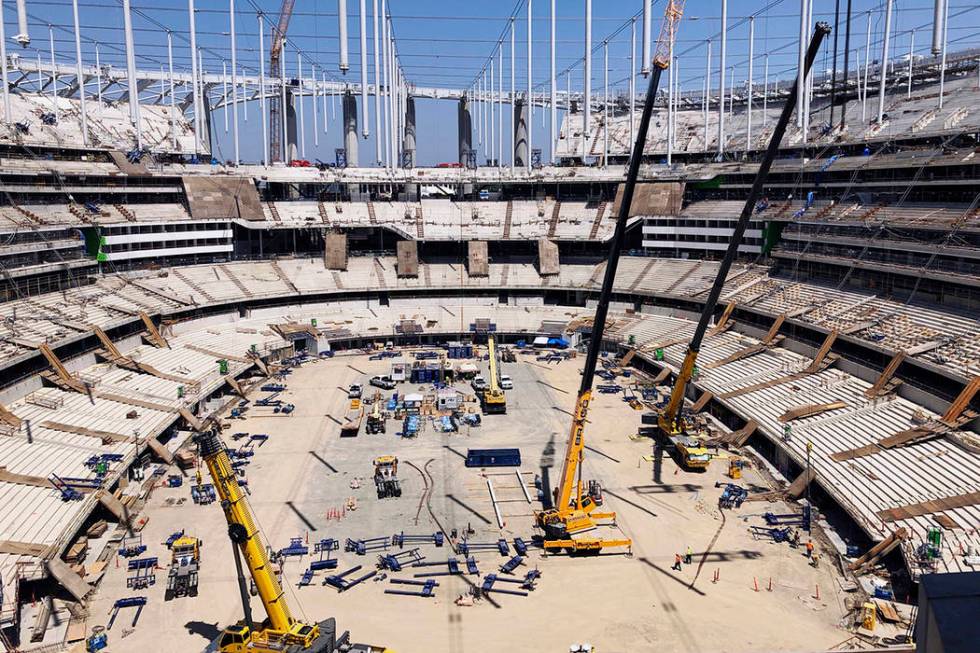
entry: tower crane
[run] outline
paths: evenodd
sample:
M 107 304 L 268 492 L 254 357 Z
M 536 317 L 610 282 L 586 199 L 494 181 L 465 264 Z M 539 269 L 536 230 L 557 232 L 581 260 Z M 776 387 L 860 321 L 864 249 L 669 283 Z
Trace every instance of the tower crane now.
M 282 49 L 286 38 L 286 34 L 293 10 L 295 0 L 283 0 L 280 10 L 278 22 L 273 29 L 271 36 L 270 63 L 270 76 L 279 77 L 281 85 L 285 83 L 282 72 L 281 61 Z M 280 102 L 273 100 L 270 104 L 270 160 L 274 162 L 281 161 L 283 157 L 282 153 L 283 123 L 286 119 Z
M 546 550 L 565 550 L 572 553 L 596 553 L 607 547 L 632 547 L 631 539 L 606 539 L 582 533 L 594 530 L 599 524 L 615 524 L 615 512 L 598 512 L 596 502 L 586 490 L 589 485 L 582 480 L 582 464 L 585 445 L 585 430 L 597 363 L 602 343 L 611 296 L 649 126 L 662 72 L 669 67 L 671 49 L 683 12 L 685 0 L 670 0 L 667 4 L 644 105 L 630 161 L 601 289 L 595 312 L 592 331 L 562 467 L 555 490 L 553 507 L 536 513 L 535 522 L 544 531 L 544 546 Z
M 245 619 L 224 629 L 217 642 L 217 647 L 207 649 L 225 653 L 332 653 L 350 648 L 346 643 L 346 633 L 337 639 L 335 620 L 331 618 L 315 623 L 306 623 L 293 617 L 280 582 L 272 570 L 265 543 L 257 526 L 247 498 L 238 482 L 224 445 L 215 428 L 196 436 L 201 456 L 210 474 L 228 525 L 229 536 L 232 541 L 239 586 Z M 242 568 L 243 558 L 266 613 L 266 619 L 259 623 L 254 622 Z
M 483 412 L 486 414 L 501 414 L 506 413 L 506 401 L 505 394 L 500 385 L 500 373 L 498 355 L 495 339 L 493 335 L 488 335 L 488 342 L 489 366 L 489 386 L 482 395 Z
M 678 373 L 667 405 L 658 418 L 658 425 L 661 437 L 673 444 L 680 457 L 680 463 L 687 468 L 704 469 L 709 465 L 710 457 L 702 442 L 689 434 L 689 426 L 681 413 L 687 385 L 692 378 L 702 342 L 732 264 L 736 257 L 746 229 L 762 191 L 792 113 L 796 105 L 796 90 L 800 80 L 799 75 L 783 107 L 758 171 L 729 241 L 727 249 L 705 302 L 697 325 Z M 830 30 L 828 24 L 820 22 L 816 26 L 807 51 L 803 78 L 808 74 L 821 43 Z

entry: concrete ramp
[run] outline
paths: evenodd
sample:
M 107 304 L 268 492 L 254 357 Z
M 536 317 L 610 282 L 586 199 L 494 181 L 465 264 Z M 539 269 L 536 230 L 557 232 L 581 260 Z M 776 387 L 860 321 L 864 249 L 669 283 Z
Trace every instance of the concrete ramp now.
M 402 277 L 417 277 L 419 269 L 418 254 L 418 247 L 416 241 L 401 241 L 397 243 L 397 276 Z
M 109 156 L 120 171 L 130 176 L 145 176 L 151 173 L 142 163 L 131 163 L 123 152 L 116 150 L 109 150 Z
M 125 524 L 130 524 L 130 516 L 124 505 L 112 494 L 106 491 L 100 491 L 98 498 L 101 505 L 107 509 L 111 514 L 115 516 L 120 523 Z
M 340 233 L 330 233 L 325 236 L 324 266 L 329 270 L 337 270 L 346 271 L 348 266 L 348 247 L 346 234 Z
M 58 558 L 53 558 L 45 563 L 50 575 L 57 580 L 59 584 L 73 596 L 76 600 L 81 601 L 92 591 L 93 587 L 86 582 L 64 562 Z
M 469 241 L 468 246 L 468 261 L 467 269 L 470 277 L 489 277 L 488 245 L 486 241 Z
M 685 186 L 683 182 L 663 182 L 659 183 L 637 183 L 629 213 L 629 217 L 657 215 L 676 215 L 680 213 Z M 619 184 L 611 213 L 617 219 L 624 189 L 624 184 Z
M 538 268 L 539 274 L 543 276 L 552 275 L 557 275 L 559 272 L 559 252 L 557 244 L 545 238 L 538 239 Z
M 190 214 L 195 219 L 226 219 L 235 218 L 253 221 L 265 221 L 265 215 L 259 195 L 253 179 L 248 177 L 184 176 L 182 180 Z
M 160 460 L 168 464 L 173 463 L 173 454 L 166 447 L 155 438 L 150 438 L 146 440 L 148 448 L 152 450 Z

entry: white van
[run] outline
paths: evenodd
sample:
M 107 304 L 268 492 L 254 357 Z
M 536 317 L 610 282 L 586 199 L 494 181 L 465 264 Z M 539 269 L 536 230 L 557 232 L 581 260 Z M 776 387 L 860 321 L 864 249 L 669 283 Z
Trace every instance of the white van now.
M 500 384 L 501 389 L 508 390 L 513 389 L 513 381 L 509 375 L 501 375 L 500 380 Z

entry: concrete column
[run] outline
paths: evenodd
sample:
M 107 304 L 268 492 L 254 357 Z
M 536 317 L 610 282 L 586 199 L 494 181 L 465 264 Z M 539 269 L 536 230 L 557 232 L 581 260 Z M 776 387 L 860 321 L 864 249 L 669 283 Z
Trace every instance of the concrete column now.
M 529 165 L 530 161 L 530 152 L 528 148 L 529 145 L 527 136 L 529 128 L 528 119 L 529 121 L 528 103 L 526 98 L 517 98 L 514 111 L 515 133 L 515 147 L 514 152 L 515 166 L 519 167 Z
M 358 167 L 358 134 L 357 101 L 355 96 L 349 91 L 343 95 L 342 109 L 343 113 L 344 137 L 344 142 L 348 167 Z
M 297 121 L 296 98 L 290 87 L 287 86 L 285 100 L 285 128 L 286 136 L 287 162 L 299 158 L 297 138 Z
M 458 102 L 457 128 L 458 138 L 458 162 L 465 165 L 466 161 L 466 152 L 472 149 L 472 123 L 468 98 L 464 95 Z
M 405 126 L 403 142 L 403 151 L 405 155 L 410 157 L 410 161 L 406 167 L 414 167 L 416 146 L 415 104 L 413 96 L 408 96 L 406 101 L 405 118 Z

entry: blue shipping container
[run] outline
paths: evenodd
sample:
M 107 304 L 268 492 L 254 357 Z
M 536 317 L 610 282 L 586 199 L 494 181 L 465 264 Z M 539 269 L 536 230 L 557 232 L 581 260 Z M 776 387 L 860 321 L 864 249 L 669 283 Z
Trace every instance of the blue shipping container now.
M 521 462 L 521 458 L 519 449 L 513 448 L 505 449 L 469 449 L 467 455 L 465 467 L 490 467 L 513 466 L 520 466 Z

